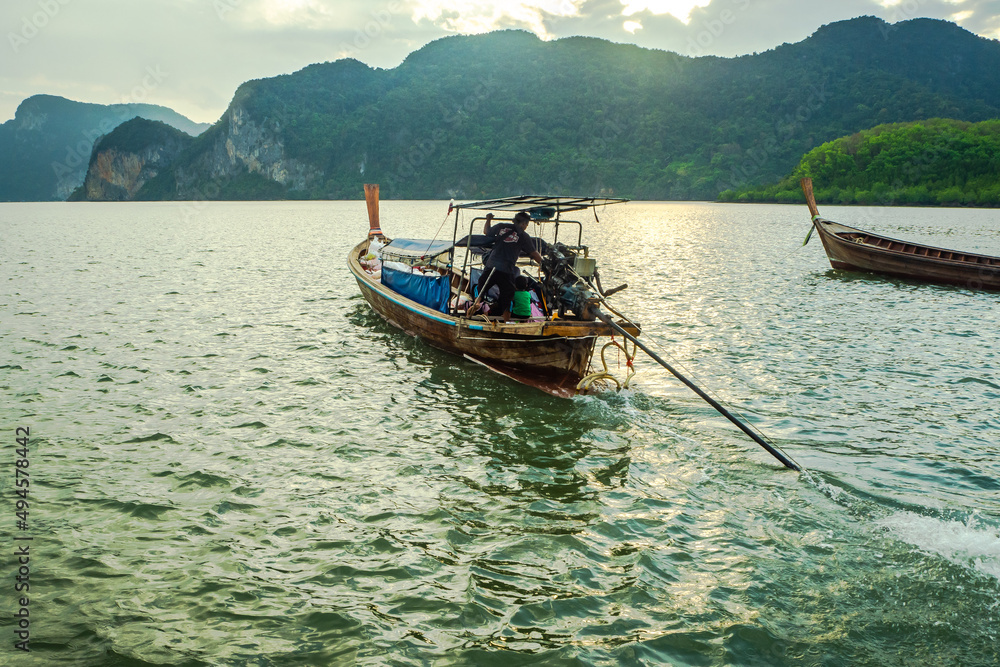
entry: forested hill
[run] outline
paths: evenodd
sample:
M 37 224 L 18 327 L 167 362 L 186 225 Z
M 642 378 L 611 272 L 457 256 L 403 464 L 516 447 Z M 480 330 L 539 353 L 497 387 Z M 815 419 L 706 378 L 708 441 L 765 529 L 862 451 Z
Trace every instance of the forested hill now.
M 193 137 L 165 123 L 137 117 L 122 124 L 106 135 L 97 140 L 91 153 L 87 171 L 83 184 L 69 196 L 68 201 L 130 201 L 144 184 L 173 162 L 182 151 L 193 143 Z
M 944 117 L 976 122 L 1000 116 L 1000 43 L 975 36 L 949 22 L 921 19 L 890 25 L 872 16 L 826 25 L 805 41 L 738 58 L 688 57 L 590 38 L 571 38 L 546 42 L 520 30 L 440 39 L 413 53 L 395 70 L 377 70 L 353 60 L 313 65 L 294 74 L 248 82 L 239 88 L 226 114 L 167 170 L 145 185 L 138 195 L 145 198 L 358 198 L 364 182 L 381 182 L 384 198 L 474 198 L 534 192 L 607 193 L 643 199 L 712 199 L 725 190 L 778 181 L 812 147 L 875 125 Z
M 936 119 L 929 121 L 881 126 L 823 144 L 807 153 L 790 175 L 773 185 L 721 193 L 722 201 L 792 203 L 805 201 L 799 183 L 802 177 L 812 177 L 818 203 L 842 204 L 983 206 L 1000 207 L 1000 120 L 971 123 L 951 120 Z
M 26 99 L 19 105 L 14 118 L 0 125 L 0 201 L 43 201 L 64 199 L 83 182 L 92 149 L 96 139 L 136 116 L 161 121 L 194 136 L 207 128 L 168 108 L 151 104 L 129 103 L 106 105 L 77 102 L 52 95 L 36 95 Z

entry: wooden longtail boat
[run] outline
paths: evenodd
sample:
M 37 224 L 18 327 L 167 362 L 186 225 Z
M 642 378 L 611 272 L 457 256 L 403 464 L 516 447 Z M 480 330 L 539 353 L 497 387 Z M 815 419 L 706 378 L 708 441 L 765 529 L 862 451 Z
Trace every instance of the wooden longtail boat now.
M 881 236 L 824 219 L 819 214 L 813 193 L 811 178 L 802 178 L 801 184 L 811 214 L 814 227 L 818 233 L 833 268 L 869 272 L 936 283 L 958 285 L 972 289 L 1000 290 L 1000 258 L 989 256 L 928 246 Z
M 606 298 L 628 286 L 603 290 L 595 261 L 582 241 L 583 223 L 564 218 L 563 214 L 591 209 L 596 217 L 596 208 L 627 200 L 608 198 L 530 196 L 511 197 L 449 206 L 455 217 L 451 239 L 387 239 L 380 228 L 377 185 L 364 185 L 370 226 L 368 236 L 348 252 L 348 265 L 364 297 L 376 313 L 392 325 L 439 348 L 477 362 L 511 378 L 559 397 L 569 397 L 612 383 L 623 389 L 632 377 L 632 361 L 639 348 L 645 352 L 788 468 L 801 471 L 801 466 L 677 370 L 637 338 L 640 328 L 611 307 Z M 472 286 L 477 284 L 475 264 L 483 265 L 478 250 L 489 245 L 490 237 L 474 235 L 475 228 L 488 219 L 481 212 L 488 212 L 498 225 L 524 211 L 537 225 L 531 236 L 542 259 L 538 279 L 532 287 L 539 298 L 542 313 L 528 321 L 504 321 L 477 314 L 482 295 L 472 295 Z M 609 374 L 603 353 L 613 345 L 624 353 L 628 375 L 623 383 Z M 604 344 L 599 355 L 603 368 L 597 371 L 591 365 L 599 339 L 616 335 L 622 338 Z M 560 240 L 560 227 L 576 230 L 575 238 Z M 465 237 L 461 215 L 472 212 Z M 532 273 L 522 258 L 522 275 Z M 620 317 L 616 321 L 602 307 Z
M 504 375 L 557 396 L 568 397 L 588 391 L 598 380 L 618 383 L 605 369 L 596 371 L 591 367 L 598 339 L 618 333 L 613 327 L 596 317 L 598 303 L 606 306 L 605 298 L 625 286 L 604 292 L 595 264 L 582 240 L 582 223 L 564 218 L 563 214 L 627 201 L 622 199 L 600 198 L 521 196 L 449 206 L 449 215 L 454 212 L 454 225 L 447 239 L 389 239 L 381 232 L 378 209 L 378 185 L 364 185 L 370 225 L 368 236 L 349 251 L 348 266 L 369 306 L 388 323 L 443 350 L 466 357 Z M 494 225 L 509 221 L 516 212 L 527 211 L 536 227 L 529 232 L 544 258 L 535 286 L 542 315 L 527 321 L 508 321 L 473 313 L 482 298 L 472 294 L 482 262 L 477 251 L 492 240 L 474 232 L 484 227 L 485 213 L 494 213 Z M 634 323 L 621 321 L 616 324 L 635 336 L 640 330 Z M 523 257 L 519 264 L 523 275 L 535 273 Z M 567 240 L 566 228 L 577 233 Z M 609 343 L 625 349 L 623 343 Z

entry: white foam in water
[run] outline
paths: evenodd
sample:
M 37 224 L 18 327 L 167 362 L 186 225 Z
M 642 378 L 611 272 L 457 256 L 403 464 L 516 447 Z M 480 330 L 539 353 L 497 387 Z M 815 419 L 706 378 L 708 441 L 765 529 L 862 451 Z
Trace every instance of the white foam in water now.
M 979 521 L 975 515 L 970 516 L 965 522 L 944 520 L 903 511 L 875 522 L 892 536 L 915 546 L 923 552 L 938 555 L 953 563 L 965 566 L 1000 580 L 1000 534 L 995 528 L 979 526 Z
M 851 496 L 841 488 L 830 484 L 818 477 L 811 475 L 808 470 L 804 470 L 803 475 L 816 486 L 816 488 L 826 495 L 835 502 L 840 502 L 846 500 L 850 500 Z

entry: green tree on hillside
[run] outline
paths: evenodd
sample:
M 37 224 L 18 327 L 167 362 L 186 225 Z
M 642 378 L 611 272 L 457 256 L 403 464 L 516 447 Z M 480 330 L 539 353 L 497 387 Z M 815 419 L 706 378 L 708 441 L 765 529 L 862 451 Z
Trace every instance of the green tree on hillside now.
M 813 178 L 817 201 L 836 204 L 1000 206 L 1000 119 L 974 123 L 943 119 L 933 119 L 921 122 L 883 125 L 820 145 L 804 155 L 795 169 L 778 183 L 764 187 L 725 191 L 718 197 L 722 201 L 761 202 L 803 202 L 799 181 L 803 176 Z

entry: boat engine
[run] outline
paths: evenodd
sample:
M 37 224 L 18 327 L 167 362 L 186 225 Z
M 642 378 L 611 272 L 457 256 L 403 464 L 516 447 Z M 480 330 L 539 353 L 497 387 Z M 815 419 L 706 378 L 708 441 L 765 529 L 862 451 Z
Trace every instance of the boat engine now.
M 568 309 L 584 321 L 592 321 L 597 318 L 594 309 L 598 300 L 593 286 L 590 281 L 596 272 L 596 261 L 585 256 L 561 243 L 549 245 L 543 259 L 542 268 L 546 277 L 543 286 L 550 306 L 561 318 Z

